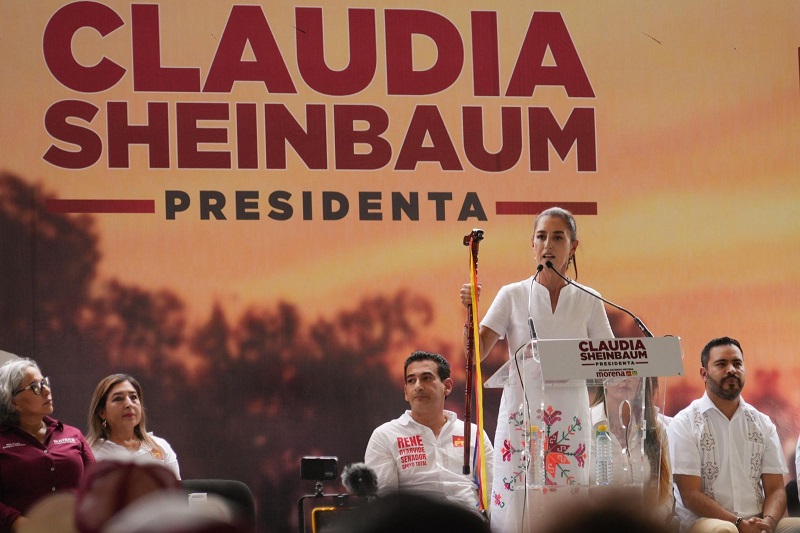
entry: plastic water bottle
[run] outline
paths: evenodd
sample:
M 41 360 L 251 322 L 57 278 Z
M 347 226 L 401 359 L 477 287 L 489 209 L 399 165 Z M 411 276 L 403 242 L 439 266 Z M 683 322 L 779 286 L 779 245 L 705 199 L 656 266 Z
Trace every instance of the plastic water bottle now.
M 530 426 L 530 462 L 528 468 L 528 486 L 539 488 L 544 486 L 545 480 L 544 449 L 543 433 L 538 426 Z
M 599 425 L 596 436 L 595 447 L 596 462 L 595 466 L 596 470 L 595 483 L 598 485 L 609 485 L 613 483 L 613 444 L 609 434 L 607 425 Z

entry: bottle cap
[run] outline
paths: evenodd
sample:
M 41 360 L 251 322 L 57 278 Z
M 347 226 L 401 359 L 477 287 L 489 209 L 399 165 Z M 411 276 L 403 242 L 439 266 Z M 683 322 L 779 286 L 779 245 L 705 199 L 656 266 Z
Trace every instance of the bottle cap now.
M 535 433 L 539 431 L 539 427 L 535 425 L 531 425 L 530 427 L 530 431 L 531 433 Z
M 604 424 L 600 424 L 598 427 L 597 431 L 600 432 L 607 432 L 608 430 L 608 426 Z

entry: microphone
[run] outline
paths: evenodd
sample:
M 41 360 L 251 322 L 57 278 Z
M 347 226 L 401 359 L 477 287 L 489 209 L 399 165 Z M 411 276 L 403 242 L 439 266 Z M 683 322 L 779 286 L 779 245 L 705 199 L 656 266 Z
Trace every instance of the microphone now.
M 592 296 L 617 309 L 624 312 L 632 318 L 636 324 L 646 337 L 653 337 L 653 335 L 640 319 L 627 309 L 608 300 L 590 291 L 561 274 L 558 270 L 554 268 L 552 263 L 549 259 L 545 264 L 550 269 L 558 275 L 562 279 L 569 284 L 574 286 Z
M 358 496 L 370 498 L 376 496 L 378 489 L 378 481 L 376 472 L 371 467 L 364 463 L 352 463 L 344 467 L 342 474 L 342 481 L 344 486 L 350 493 Z
M 540 274 L 544 267 L 541 263 L 537 267 L 536 272 L 531 281 L 531 284 L 529 292 L 529 297 L 528 308 L 529 312 L 528 323 L 531 340 L 537 339 L 537 337 L 534 325 L 534 321 L 530 315 L 531 295 L 533 284 L 538 276 Z
M 532 317 L 528 317 L 528 323 L 531 340 L 537 339 L 537 335 L 535 330 L 534 323 Z

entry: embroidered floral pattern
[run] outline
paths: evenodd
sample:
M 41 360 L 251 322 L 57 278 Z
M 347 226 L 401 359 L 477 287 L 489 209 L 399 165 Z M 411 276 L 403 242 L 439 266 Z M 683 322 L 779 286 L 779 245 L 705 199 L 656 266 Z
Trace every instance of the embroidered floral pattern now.
M 546 445 L 545 452 L 545 485 L 552 485 L 575 484 L 576 480 L 570 469 L 573 459 L 577 463 L 579 468 L 584 468 L 586 459 L 586 446 L 582 442 L 573 450 L 570 438 L 575 436 L 582 428 L 579 417 L 573 417 L 572 423 L 568 424 L 565 430 L 559 431 L 554 431 L 553 426 L 562 420 L 562 412 L 549 406 L 538 414 L 545 426 L 545 441 Z
M 511 467 L 511 476 L 503 476 L 503 486 L 505 490 L 514 491 L 516 486 L 523 485 L 518 488 L 524 488 L 526 470 L 528 461 L 527 453 L 525 449 L 525 436 L 526 432 L 524 415 L 522 411 L 516 411 L 509 414 L 509 426 L 513 428 L 512 435 L 515 440 L 518 436 L 519 442 L 513 443 L 509 440 L 504 440 L 502 455 L 504 462 L 512 462 Z M 516 443 L 519 447 L 515 447 Z
M 512 453 L 511 444 L 508 439 L 504 439 L 503 446 L 501 450 L 502 456 L 502 461 L 507 462 L 511 461 Z
M 586 457 L 587 459 L 586 445 L 583 443 L 581 443 L 576 450 L 575 457 L 580 467 L 583 468 L 585 467 Z
M 544 454 L 545 470 L 545 485 L 552 487 L 559 485 L 573 485 L 578 483 L 572 467 L 586 468 L 587 448 L 584 442 L 573 443 L 572 441 L 583 428 L 579 417 L 573 417 L 571 422 L 565 426 L 561 424 L 561 430 L 553 426 L 563 421 L 563 412 L 549 405 L 545 410 L 538 410 L 536 418 L 543 422 L 545 446 Z M 514 412 L 509 415 L 510 426 L 516 429 L 520 438 L 519 448 L 515 447 L 516 443 L 506 440 L 502 447 L 503 461 L 511 461 L 516 455 L 516 462 L 512 464 L 512 474 L 503 478 L 504 489 L 511 491 L 524 489 L 526 470 L 530 459 L 524 447 L 526 436 L 523 412 Z
M 538 414 L 540 419 L 544 422 L 548 429 L 552 426 L 561 421 L 561 417 L 562 413 L 560 410 L 554 410 L 552 406 L 548 406 L 548 408 L 543 412 L 539 411 Z
M 502 495 L 496 492 L 493 492 L 493 505 L 497 507 L 501 508 L 505 507 L 505 503 L 502 499 Z

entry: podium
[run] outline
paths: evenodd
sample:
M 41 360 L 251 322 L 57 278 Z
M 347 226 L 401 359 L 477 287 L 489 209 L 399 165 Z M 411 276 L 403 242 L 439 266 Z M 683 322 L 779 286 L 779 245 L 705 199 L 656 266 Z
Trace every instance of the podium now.
M 657 378 L 683 375 L 683 354 L 678 336 L 635 338 L 534 340 L 519 349 L 515 357 L 506 362 L 484 385 L 488 388 L 502 388 L 504 392 L 497 432 L 504 442 L 494 442 L 495 454 L 502 454 L 501 472 L 494 471 L 495 479 L 502 479 L 506 490 L 508 513 L 513 523 L 504 524 L 504 531 L 531 531 L 545 516 L 545 511 L 568 498 L 571 506 L 577 504 L 575 498 L 592 498 L 609 487 L 595 485 L 595 463 L 592 451 L 596 429 L 601 423 L 609 427 L 614 447 L 614 478 L 610 487 L 623 487 L 641 497 L 641 503 L 646 510 L 657 505 L 661 454 L 667 419 L 662 415 L 666 391 Z

